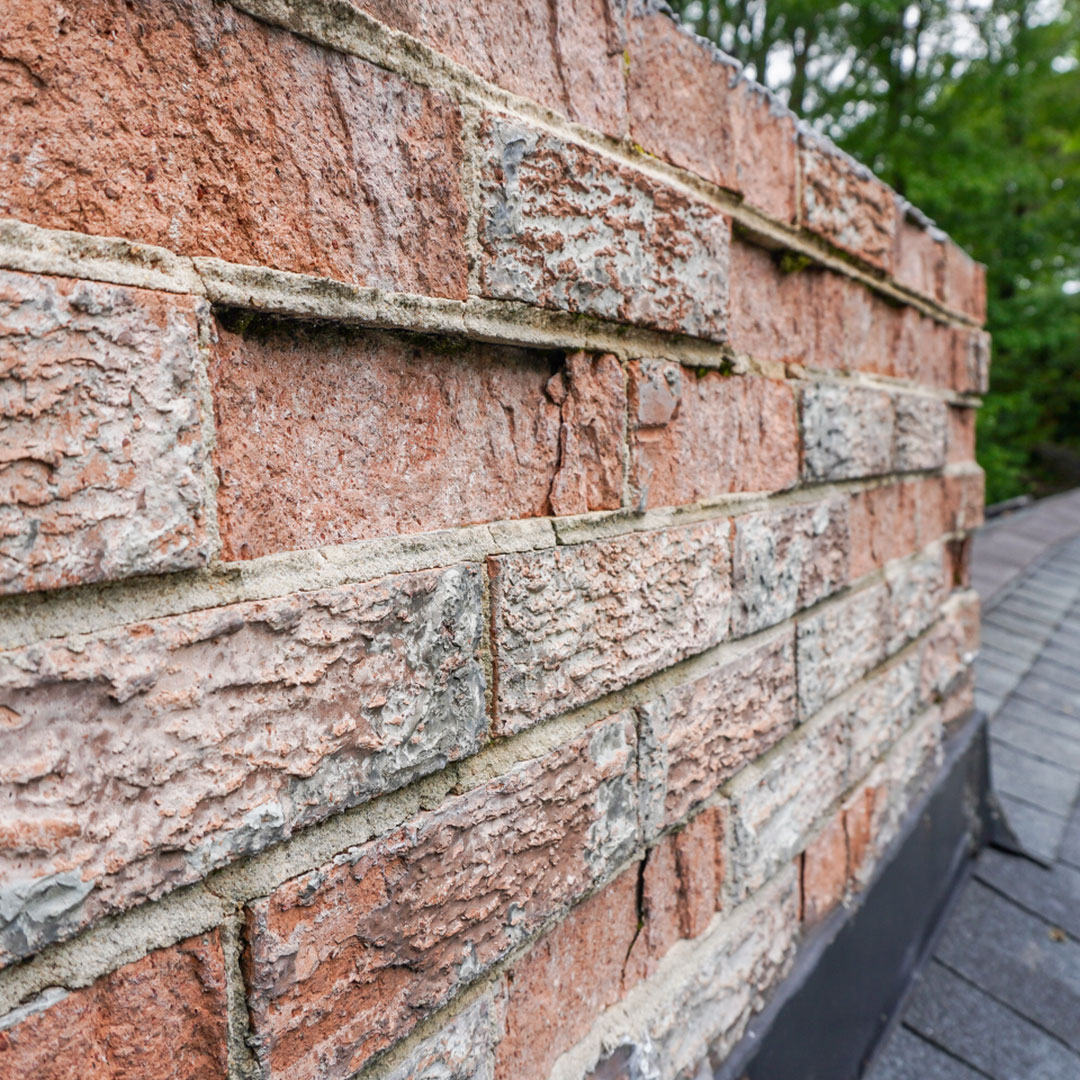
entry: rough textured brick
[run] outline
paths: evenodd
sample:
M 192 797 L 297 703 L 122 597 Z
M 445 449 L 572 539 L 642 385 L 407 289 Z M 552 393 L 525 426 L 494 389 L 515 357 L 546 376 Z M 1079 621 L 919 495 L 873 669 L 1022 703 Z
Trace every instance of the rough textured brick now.
M 896 396 L 895 405 L 896 440 L 894 464 L 897 471 L 914 471 L 938 468 L 945 464 L 948 418 L 948 407 L 942 400 L 906 394 Z
M 796 485 L 799 473 L 799 439 L 797 406 L 793 389 L 785 382 L 752 376 L 732 377 L 713 371 L 696 373 L 679 365 L 657 360 L 640 360 L 630 365 L 629 394 L 632 435 L 631 479 L 635 501 L 641 508 L 691 503 L 728 492 L 782 490 Z
M 744 769 L 729 785 L 729 856 L 734 897 L 742 899 L 759 890 L 779 869 L 793 860 L 802 850 L 813 827 L 846 788 L 848 754 L 846 713 L 834 709 L 801 729 L 766 758 Z
M 405 783 L 477 748 L 486 735 L 483 674 L 476 655 L 481 633 L 482 580 L 478 568 L 457 567 L 171 617 L 76 639 L 55 640 L 0 655 L 0 763 L 5 814 L 0 838 L 0 960 L 27 954 L 98 915 L 201 877 L 212 868 L 284 838 L 294 829 Z
M 963 472 L 947 474 L 943 479 L 946 526 L 952 529 L 973 529 L 982 524 L 984 517 L 985 493 L 985 475 L 982 469 L 977 466 L 969 468 Z
M 732 107 L 736 128 L 736 172 L 738 189 L 745 203 L 786 224 L 794 222 L 797 215 L 798 156 L 795 117 L 778 100 L 761 86 L 743 77 L 738 80 L 732 92 Z
M 568 357 L 564 368 L 549 381 L 546 388 L 548 396 L 560 407 L 559 452 L 558 468 L 553 477 L 550 499 L 554 514 L 577 514 L 595 510 L 617 508 L 621 503 L 623 476 L 623 450 L 626 407 L 625 379 L 619 361 L 610 354 L 592 357 L 584 353 L 575 353 Z
M 947 306 L 974 319 L 981 324 L 986 319 L 986 294 L 985 267 L 976 261 L 955 243 L 946 241 L 944 255 L 944 276 L 943 299 Z
M 893 275 L 897 283 L 928 298 L 939 300 L 944 296 L 945 259 L 945 244 L 939 232 L 925 226 L 908 215 L 905 207 L 898 208 L 898 222 L 896 230 Z
M 496 1051 L 495 1080 L 524 1080 L 529 1077 L 547 1077 L 556 1059 L 585 1035 L 597 1015 L 622 997 L 630 951 L 645 928 L 639 924 L 638 897 L 639 869 L 636 865 L 575 909 L 506 974 L 505 1032 Z
M 352 0 L 354 4 L 388 25 L 420 39 L 500 87 L 547 106 L 585 125 L 618 137 L 625 133 L 626 113 L 623 62 L 625 43 L 622 5 L 616 0 L 528 0 L 509 6 L 466 0 L 451 5 L 434 0 Z
M 847 585 L 851 547 L 848 500 L 840 496 L 817 504 L 799 505 L 735 517 L 732 562 L 733 597 L 732 634 L 740 637 L 776 624 Z
M 53 989 L 0 1021 L 0 1075 L 37 1080 L 115 1080 L 119 1078 L 153 1077 L 165 1080 L 199 1080 L 226 1075 L 226 995 L 224 961 L 217 931 L 156 951 L 101 978 L 88 987 L 69 992 Z
M 976 427 L 976 409 L 966 407 L 950 406 L 948 410 L 947 447 L 947 462 L 954 463 L 974 461 L 975 457 Z
M 879 759 L 892 747 L 913 718 L 919 703 L 919 660 L 917 656 L 908 656 L 879 672 L 836 707 L 845 714 L 849 730 L 849 769 L 852 780 L 861 779 Z
M 950 585 L 945 576 L 945 554 L 942 544 L 935 544 L 909 559 L 886 565 L 885 581 L 872 585 L 801 619 L 797 628 L 798 695 L 801 715 L 807 717 L 929 627 L 947 596 Z
M 615 539 L 490 558 L 496 720 L 500 733 L 520 730 L 639 680 L 723 640 L 728 632 L 731 591 L 727 520 L 718 520 L 676 529 L 630 534 Z
M 226 558 L 250 558 L 282 550 L 450 527 L 474 522 L 618 508 L 622 496 L 625 394 L 622 370 L 613 356 L 556 355 L 487 344 L 440 350 L 416 338 L 271 324 L 234 333 L 221 328 L 210 368 L 216 415 L 219 518 Z
M 557 1061 L 551 1080 L 570 1080 L 584 1074 L 597 1080 L 623 1077 L 665 1080 L 710 1074 L 718 1068 L 770 990 L 787 971 L 797 935 L 799 910 L 798 877 L 788 866 L 753 898 L 717 921 L 705 936 L 676 944 L 661 963 L 654 976 L 631 991 L 623 1004 L 607 1010 L 580 1045 Z
M 648 833 L 680 819 L 747 763 L 756 759 L 796 726 L 794 649 L 793 632 L 788 628 L 745 650 L 693 681 L 665 692 L 660 698 L 641 706 L 641 771 L 645 790 L 643 810 Z
M 805 924 L 814 924 L 824 918 L 842 899 L 846 889 L 848 873 L 848 843 L 843 812 L 831 819 L 807 847 L 802 857 L 801 878 L 802 902 L 802 917 Z
M 641 869 L 641 903 L 640 928 L 626 959 L 625 983 L 652 975 L 673 944 L 681 939 L 698 937 L 707 930 L 716 912 L 723 907 L 725 886 L 724 812 L 722 806 L 705 809 L 680 831 L 666 835 L 649 853 Z
M 893 398 L 886 392 L 849 385 L 813 384 L 803 391 L 802 414 L 804 447 L 803 474 L 808 480 L 834 480 L 877 475 L 891 471 L 893 465 L 895 420 Z
M 980 608 L 978 594 L 969 591 L 951 598 L 938 625 L 931 633 L 921 651 L 919 678 L 919 695 L 922 702 L 940 703 L 958 687 L 970 669 L 979 646 Z
M 384 1076 L 381 1080 L 492 1080 L 490 1063 L 494 1033 L 496 1007 L 490 995 L 485 995 L 465 1008 L 435 1034 L 425 1039 L 408 1055 L 407 1059 Z
M 723 215 L 614 161 L 504 117 L 486 116 L 481 123 L 480 197 L 481 291 L 485 295 L 709 338 L 723 339 L 727 324 L 729 222 Z
M 647 151 L 724 188 L 738 189 L 735 117 L 733 113 L 733 83 L 739 74 L 738 64 L 678 25 L 666 12 L 655 13 L 634 0 L 629 28 L 627 96 L 629 103 L 631 139 Z
M 638 836 L 633 717 L 626 712 L 597 723 L 576 740 L 436 809 L 310 873 L 286 883 L 250 907 L 248 969 L 253 1023 L 262 1067 L 281 1080 L 349 1077 L 374 1053 L 403 1037 L 411 1027 L 501 957 L 565 904 L 582 895 L 631 852 Z
M 867 672 L 884 658 L 889 629 L 890 599 L 887 587 L 880 583 L 861 590 L 838 602 L 800 619 L 797 630 L 797 646 L 799 681 L 798 695 L 801 715 L 810 716 L 825 703 Z
M 14 59 L 11 76 L 0 91 L 0 106 L 7 120 L 0 148 L 0 213 L 38 224 L 154 243 L 185 254 L 207 255 L 428 295 L 462 297 L 466 294 L 465 207 L 460 188 L 461 116 L 449 99 L 349 55 L 323 48 L 209 0 L 172 0 L 133 8 L 119 0 L 91 0 L 64 8 L 42 0 L 30 0 L 5 20 L 3 51 Z
M 190 298 L 69 279 L 0 272 L 0 415 L 3 431 L 0 453 L 0 593 L 10 593 L 116 579 L 142 573 L 172 571 L 203 565 L 209 556 L 204 507 L 203 450 L 198 392 L 197 301 Z
M 800 273 L 808 278 L 809 294 L 805 302 L 813 312 L 815 334 L 811 365 L 823 371 L 870 372 L 887 375 L 896 375 L 896 358 L 891 347 L 890 336 L 896 314 L 883 301 L 863 285 L 840 273 L 810 270 Z
M 800 134 L 800 160 L 802 176 L 802 223 L 832 243 L 882 270 L 891 271 L 898 217 L 894 194 L 866 168 L 812 134 Z

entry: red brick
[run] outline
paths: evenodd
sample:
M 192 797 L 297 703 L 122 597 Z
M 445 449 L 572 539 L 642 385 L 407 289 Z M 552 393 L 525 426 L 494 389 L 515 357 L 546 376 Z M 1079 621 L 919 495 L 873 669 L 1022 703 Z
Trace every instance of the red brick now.
M 694 173 L 715 184 L 731 189 L 738 189 L 735 117 L 732 109 L 734 94 L 731 84 L 738 75 L 738 66 L 677 24 L 667 13 L 634 12 L 630 20 L 627 92 L 629 102 L 631 139 L 646 151 Z
M 192 298 L 72 279 L 0 272 L 0 411 L 3 433 L 0 455 L 0 594 L 112 580 L 142 573 L 175 571 L 205 565 L 210 551 L 205 519 L 204 463 L 198 383 L 198 302 Z
M 496 1050 L 496 1080 L 546 1080 L 557 1057 L 577 1043 L 587 1033 L 596 1017 L 624 993 L 624 976 L 632 946 L 639 935 L 638 892 L 639 869 L 636 865 L 575 909 L 507 973 L 506 981 L 505 1032 Z
M 350 1076 L 378 1051 L 405 1036 L 417 1022 L 501 958 L 563 906 L 583 895 L 630 854 L 638 839 L 633 716 L 625 712 L 593 725 L 584 735 L 540 759 L 518 765 L 502 777 L 459 797 L 313 872 L 285 884 L 251 906 L 248 917 L 248 971 L 252 1020 L 262 1067 L 278 1080 L 297 1080 L 316 1074 L 326 1080 Z
M 852 494 L 850 512 L 851 546 L 851 578 L 857 579 L 884 565 L 888 561 L 909 555 L 918 548 L 916 505 L 920 486 L 912 483 L 893 483 Z
M 736 170 L 738 189 L 746 204 L 785 224 L 794 223 L 798 209 L 797 191 L 798 173 L 797 138 L 794 117 L 766 90 L 745 78 L 740 78 L 732 91 L 732 110 L 735 118 L 737 161 Z
M 613 539 L 490 558 L 496 730 L 501 734 L 517 731 L 631 684 L 723 640 L 728 633 L 730 598 L 729 523 L 722 519 L 674 529 L 630 534 Z
M 40 1010 L 27 1009 L 25 1017 L 0 1032 L 0 1075 L 44 1080 L 117 1080 L 121 1078 L 155 1077 L 164 1080 L 205 1080 L 226 1075 L 226 991 L 223 955 L 218 931 L 158 950 L 103 977 L 90 986 L 51 998 L 47 991 Z
M 944 255 L 944 303 L 953 310 L 971 317 L 982 325 L 986 317 L 986 287 L 985 266 L 977 262 L 953 241 L 946 241 Z
M 718 340 L 724 339 L 727 327 L 729 220 L 721 213 L 622 164 L 506 116 L 485 115 L 480 126 L 480 288 L 482 295 Z
M 465 207 L 460 185 L 462 115 L 446 96 L 411 85 L 388 71 L 266 25 L 210 0 L 171 0 L 132 7 L 121 0 L 93 0 L 62 8 L 44 0 L 29 0 L 6 18 L 0 48 L 16 62 L 0 94 L 6 125 L 0 148 L 0 213 L 41 225 L 154 243 L 185 254 L 211 256 L 405 291 L 460 298 L 466 296 Z
M 889 333 L 898 314 L 866 287 L 843 274 L 811 270 L 806 272 L 811 290 L 806 302 L 814 314 L 816 332 L 810 366 L 823 371 L 868 372 L 886 375 L 896 375 L 896 358 L 890 346 Z
M 563 371 L 556 374 L 547 386 L 547 393 L 561 408 L 558 469 L 553 478 L 550 497 L 552 511 L 556 514 L 575 514 L 620 507 L 622 498 L 624 429 L 627 404 L 624 374 L 618 360 L 610 354 L 592 357 L 584 353 L 575 353 L 568 357 Z
M 898 217 L 894 193 L 867 169 L 815 135 L 801 134 L 800 139 L 800 160 L 802 183 L 801 223 L 835 245 L 875 267 L 888 272 L 892 269 Z
M 798 410 L 795 394 L 789 383 L 752 376 L 726 376 L 717 371 L 699 372 L 659 360 L 635 361 L 630 367 L 631 475 L 635 503 L 642 508 L 690 503 L 731 492 L 784 490 L 798 482 L 799 464 Z
M 894 276 L 897 283 L 929 299 L 941 300 L 944 294 L 945 264 L 945 245 L 939 232 L 927 227 L 907 216 L 901 208 L 896 233 L 894 263 Z
M 991 340 L 989 334 L 983 331 L 955 329 L 953 333 L 953 369 L 950 384 L 953 389 L 963 393 L 986 393 L 989 388 L 989 379 Z
M 811 925 L 821 921 L 843 898 L 848 881 L 848 844 L 844 814 L 833 817 L 807 847 L 802 857 L 802 917 L 804 922 Z
M 985 499 L 985 474 L 981 468 L 975 466 L 962 473 L 949 474 L 944 477 L 944 486 L 946 510 L 946 519 L 953 530 L 966 530 L 975 528 L 982 524 Z
M 916 308 L 906 307 L 901 310 L 887 309 L 883 303 L 879 315 L 888 321 L 888 348 L 894 360 L 893 374 L 931 387 L 948 388 L 952 387 L 957 330 L 921 314 Z
M 560 355 L 493 345 L 471 345 L 455 351 L 426 346 L 421 340 L 372 332 L 270 327 L 241 335 L 221 328 L 210 366 L 217 426 L 218 511 L 225 558 L 250 558 L 284 550 L 451 527 L 476 522 L 618 508 L 622 497 L 625 394 L 622 371 L 614 357 L 574 354 L 562 368 Z
M 976 431 L 976 411 L 972 407 L 950 406 L 948 412 L 947 460 L 950 463 L 970 462 L 975 460 Z
M 327 817 L 475 751 L 487 737 L 483 672 L 476 654 L 482 629 L 482 585 L 479 568 L 458 566 L 154 620 L 77 638 L 53 640 L 0 654 L 0 802 L 6 807 L 0 829 L 0 886 L 6 898 L 0 938 L 0 963 L 35 950 L 98 917 L 202 877 L 216 867 L 276 843 L 303 825 Z
M 871 829 L 874 816 L 877 791 L 873 786 L 863 785 L 845 804 L 843 812 L 843 823 L 847 840 L 848 858 L 848 873 L 854 877 L 863 869 L 872 841 Z
M 549 107 L 586 126 L 619 137 L 626 132 L 623 17 L 617 0 L 524 0 L 511 6 L 470 0 L 449 4 L 433 0 L 351 0 L 355 5 L 390 26 L 418 38 L 498 86 Z
M 703 676 L 665 692 L 660 698 L 641 707 L 641 770 L 646 793 L 643 809 L 647 828 L 653 830 L 677 821 L 718 789 L 721 784 L 788 734 L 796 725 L 794 643 L 791 629 L 783 630 L 711 669 Z

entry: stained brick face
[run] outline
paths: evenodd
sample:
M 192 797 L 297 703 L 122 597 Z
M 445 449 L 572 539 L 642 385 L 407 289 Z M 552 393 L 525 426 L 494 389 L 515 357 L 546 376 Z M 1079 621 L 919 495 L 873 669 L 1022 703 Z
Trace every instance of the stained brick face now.
M 4 1078 L 378 1080 L 682 1080 L 716 1074 L 830 912 L 865 889 L 971 708 L 979 603 L 969 586 L 970 532 L 982 519 L 983 476 L 975 460 L 975 410 L 989 379 L 984 270 L 869 172 L 803 126 L 735 63 L 675 24 L 654 0 L 355 0 L 331 4 L 268 0 L 26 0 L 0 24 L 0 963 L 0 1073 Z
M 149 291 L 70 279 L 0 272 L 0 390 L 4 430 L 0 474 L 0 594 L 115 580 L 136 574 L 172 571 L 202 566 L 209 557 L 197 353 L 199 300 Z

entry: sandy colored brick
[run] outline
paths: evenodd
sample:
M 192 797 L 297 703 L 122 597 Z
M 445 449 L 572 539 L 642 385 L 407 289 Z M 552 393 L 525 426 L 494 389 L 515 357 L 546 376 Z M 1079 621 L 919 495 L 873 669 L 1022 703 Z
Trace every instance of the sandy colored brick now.
M 476 655 L 481 633 L 482 574 L 478 567 L 455 567 L 165 618 L 80 638 L 55 640 L 0 654 L 0 789 L 5 811 L 0 837 L 0 962 L 25 955 L 105 914 L 203 877 L 209 870 L 277 842 L 293 831 L 419 777 L 477 749 L 486 737 L 483 672 Z
M 748 901 L 716 920 L 704 936 L 675 943 L 650 979 L 629 991 L 624 1002 L 604 1012 L 581 1043 L 558 1060 L 549 1080 L 608 1080 L 648 1078 L 663 1080 L 708 1075 L 720 1067 L 752 1015 L 789 968 L 799 927 L 799 888 L 794 866 L 788 865 Z
M 796 725 L 794 646 L 793 633 L 790 627 L 742 650 L 695 680 L 667 691 L 658 699 L 641 706 L 640 764 L 643 786 L 643 815 L 647 836 L 676 821 L 715 792 L 722 783 L 785 736 Z
M 773 626 L 846 586 L 849 580 L 852 542 L 847 498 L 837 497 L 814 504 L 805 504 L 738 516 L 734 521 L 732 568 L 733 591 L 732 636 L 742 636 Z
M 807 847 L 802 856 L 801 877 L 802 901 L 802 917 L 805 924 L 812 925 L 821 921 L 842 899 L 846 890 L 848 874 L 848 844 L 844 814 L 840 813 L 831 819 Z
M 854 781 L 863 778 L 874 764 L 888 752 L 911 722 L 919 705 L 919 657 L 910 655 L 876 672 L 863 684 L 857 687 L 834 707 L 845 715 L 848 728 L 850 777 Z
M 0 594 L 113 580 L 139 574 L 201 567 L 209 558 L 203 469 L 204 459 L 198 391 L 198 301 L 192 298 L 72 279 L 0 271 Z
M 895 446 L 894 467 L 899 471 L 922 471 L 939 468 L 945 464 L 948 421 L 948 406 L 939 399 L 908 394 L 898 394 L 895 399 Z
M 418 1022 L 505 955 L 559 909 L 585 893 L 630 854 L 638 840 L 634 725 L 632 715 L 624 712 L 593 725 L 584 735 L 539 759 L 520 764 L 500 778 L 454 799 L 315 871 L 281 885 L 269 897 L 252 902 L 248 915 L 248 972 L 252 1021 L 262 1068 L 279 1080 L 348 1078 L 375 1053 L 402 1038 Z
M 524 0 L 511 6 L 471 0 L 450 4 L 436 0 L 353 0 L 355 5 L 390 26 L 419 39 L 501 88 L 542 104 L 586 126 L 617 137 L 625 134 L 626 110 L 623 70 L 625 41 L 623 5 L 617 0 Z
M 632 0 L 629 27 L 627 95 L 629 103 L 631 139 L 649 153 L 696 174 L 717 185 L 734 190 L 738 188 L 735 114 L 733 108 L 738 67 L 735 62 L 681 26 L 666 12 L 653 12 L 638 0 Z
M 494 1045 L 497 1007 L 490 994 L 486 994 L 465 1008 L 433 1035 L 422 1040 L 401 1064 L 381 1076 L 379 1080 L 491 1080 L 490 1060 Z
M 629 394 L 632 435 L 631 481 L 635 504 L 642 508 L 686 504 L 730 492 L 782 490 L 796 485 L 799 471 L 798 411 L 794 390 L 783 381 L 750 376 L 726 376 L 717 371 L 699 372 L 660 360 L 640 360 L 630 365 Z
M 890 604 L 889 590 L 884 584 L 878 583 L 858 591 L 801 619 L 797 628 L 797 649 L 799 681 L 798 694 L 801 717 L 810 717 L 827 701 L 834 697 L 868 672 L 884 658 L 889 634 Z
M 373 332 L 245 322 L 230 329 L 220 327 L 210 366 L 217 430 L 218 511 L 226 558 L 240 558 L 380 536 L 406 534 L 494 520 L 618 508 L 622 498 L 625 395 L 622 371 L 614 357 L 545 353 L 494 345 L 439 347 L 419 339 Z
M 624 991 L 631 948 L 646 928 L 639 926 L 638 895 L 640 868 L 636 865 L 574 909 L 506 974 L 505 1032 L 496 1051 L 495 1080 L 525 1080 L 548 1077 L 555 1060 L 585 1035 L 598 1014 L 619 1000 Z
M 802 411 L 803 439 L 803 477 L 815 481 L 869 477 L 890 472 L 893 467 L 895 416 L 892 396 L 883 391 L 855 386 L 820 383 L 808 386 L 803 392 Z
M 801 133 L 800 141 L 801 188 L 802 192 L 801 223 L 833 244 L 877 268 L 887 272 L 892 270 L 898 217 L 894 193 L 866 168 L 813 134 Z
M 630 534 L 612 539 L 488 559 L 491 590 L 496 729 L 500 733 L 518 731 L 628 685 L 722 641 L 728 634 L 731 597 L 728 522 L 722 519 L 674 529 Z
M 32 0 L 11 11 L 0 33 L 0 49 L 14 61 L 0 94 L 6 124 L 0 140 L 0 213 L 40 225 L 131 239 L 190 255 L 205 255 L 414 293 L 464 299 L 467 279 L 460 109 L 446 97 L 345 53 L 333 51 L 209 0 L 170 0 L 133 7 L 119 0 L 93 0 L 65 6 Z
M 0 1017 L 0 1075 L 45 1080 L 114 1080 L 118 1078 L 153 1077 L 163 1080 L 205 1080 L 226 1075 L 226 993 L 224 959 L 217 931 L 157 950 L 102 977 L 88 987 L 67 992 L 54 987 L 7 1017 Z
M 504 116 L 484 115 L 479 127 L 480 287 L 482 295 L 713 339 L 724 339 L 727 324 L 730 221 L 719 212 L 620 163 Z
M 921 650 L 919 678 L 919 697 L 923 703 L 940 703 L 962 682 L 964 676 L 971 668 L 979 645 L 980 607 L 978 595 L 972 591 L 966 591 L 950 598 L 943 612 L 943 617 L 928 637 Z
M 989 377 L 991 357 L 991 339 L 988 333 L 978 330 L 958 330 L 953 332 L 953 370 L 950 385 L 957 391 L 964 393 L 985 394 L 989 389 Z

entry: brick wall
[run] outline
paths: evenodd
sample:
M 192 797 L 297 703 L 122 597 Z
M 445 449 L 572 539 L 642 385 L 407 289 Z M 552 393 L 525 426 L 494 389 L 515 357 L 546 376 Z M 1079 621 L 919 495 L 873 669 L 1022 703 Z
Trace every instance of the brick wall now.
M 988 376 L 982 269 L 868 172 L 814 135 L 727 60 L 642 0 L 526 0 L 516 5 L 386 0 L 25 0 L 0 26 L 0 388 L 0 1076 L 59 1080 L 112 1077 L 523 1080 L 689 1076 L 722 1060 L 823 915 L 864 886 L 914 795 L 932 778 L 946 730 L 969 709 L 979 609 L 967 582 L 967 532 L 981 520 L 982 476 L 973 459 L 973 413 Z

